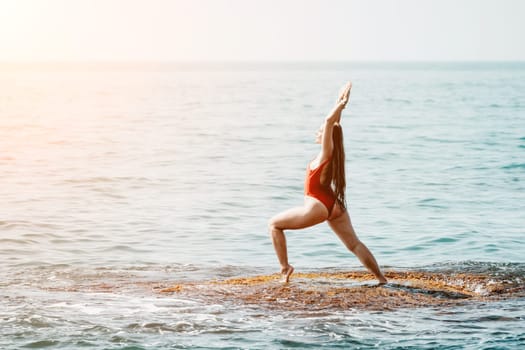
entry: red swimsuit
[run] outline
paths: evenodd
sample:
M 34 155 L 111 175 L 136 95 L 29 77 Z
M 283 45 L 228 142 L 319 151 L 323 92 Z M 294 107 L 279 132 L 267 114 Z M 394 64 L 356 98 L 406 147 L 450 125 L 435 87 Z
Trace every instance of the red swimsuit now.
M 336 199 L 334 192 L 330 186 L 325 186 L 321 184 L 321 175 L 322 171 L 326 164 L 332 159 L 330 158 L 321 163 L 318 167 L 314 169 L 310 169 L 310 164 L 307 165 L 305 183 L 305 195 L 315 198 L 323 203 L 328 210 L 330 215 L 334 206 Z

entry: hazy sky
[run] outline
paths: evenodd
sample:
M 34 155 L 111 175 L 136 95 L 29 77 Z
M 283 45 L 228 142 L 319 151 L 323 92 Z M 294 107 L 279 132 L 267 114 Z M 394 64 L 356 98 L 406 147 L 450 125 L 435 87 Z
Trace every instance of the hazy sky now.
M 236 60 L 328 60 L 332 61 L 367 60 L 525 60 L 525 1 L 519 0 L 244 0 L 0 0 L 0 61 L 78 61 L 101 60 L 141 61 Z

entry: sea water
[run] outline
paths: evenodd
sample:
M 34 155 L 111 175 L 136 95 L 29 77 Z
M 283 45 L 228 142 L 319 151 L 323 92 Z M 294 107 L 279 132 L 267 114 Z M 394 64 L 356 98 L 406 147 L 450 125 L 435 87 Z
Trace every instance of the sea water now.
M 525 271 L 525 63 L 206 63 L 198 64 L 139 64 L 1 65 L 0 74 L 0 349 L 38 348 L 157 349 L 191 348 L 214 349 L 350 348 L 456 349 L 517 349 L 525 347 L 525 299 L 521 296 L 449 307 L 424 306 L 389 310 L 346 309 L 279 311 L 265 307 L 209 301 L 196 296 L 160 295 L 153 286 L 184 281 L 207 281 L 274 273 L 280 269 L 267 231 L 267 220 L 282 210 L 302 204 L 305 166 L 318 152 L 314 134 L 336 100 L 338 89 L 349 79 L 353 84 L 350 101 L 341 119 L 345 138 L 348 210 L 358 236 L 371 250 L 384 270 L 442 271 L 512 276 L 519 282 Z M 298 272 L 326 272 L 363 269 L 357 259 L 345 249 L 326 223 L 312 228 L 287 232 L 289 260 Z

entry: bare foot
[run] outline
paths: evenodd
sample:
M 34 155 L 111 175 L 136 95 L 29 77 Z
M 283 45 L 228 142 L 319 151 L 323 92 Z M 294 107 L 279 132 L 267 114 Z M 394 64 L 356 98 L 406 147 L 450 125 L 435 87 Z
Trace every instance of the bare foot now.
M 377 285 L 384 285 L 388 283 L 387 279 L 384 277 L 383 277 L 379 279 L 379 284 Z
M 289 281 L 289 279 L 294 270 L 293 266 L 289 265 L 286 267 L 281 269 L 282 279 L 281 281 L 284 283 L 288 283 Z

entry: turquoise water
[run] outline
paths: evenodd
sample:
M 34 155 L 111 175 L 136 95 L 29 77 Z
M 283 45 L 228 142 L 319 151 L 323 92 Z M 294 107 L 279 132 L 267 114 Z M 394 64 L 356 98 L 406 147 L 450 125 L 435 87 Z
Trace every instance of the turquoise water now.
M 202 280 L 273 273 L 279 267 L 266 228 L 267 220 L 277 212 L 302 203 L 304 168 L 317 152 L 315 133 L 344 81 L 353 80 L 352 98 L 342 121 L 345 137 L 349 212 L 358 235 L 371 249 L 381 266 L 388 269 L 448 270 L 460 273 L 489 271 L 496 277 L 505 270 L 518 277 L 524 274 L 525 166 L 525 63 L 377 64 L 246 64 L 28 67 L 0 66 L 0 274 L 0 348 L 95 348 L 106 349 L 237 348 L 271 349 L 294 348 L 517 348 L 525 346 L 523 297 L 454 307 L 404 308 L 392 311 L 332 310 L 325 312 L 279 312 L 251 306 L 209 303 L 202 299 L 160 295 L 140 286 L 149 283 Z M 361 268 L 356 258 L 346 251 L 325 223 L 315 227 L 287 234 L 290 261 L 298 271 L 332 271 Z M 106 291 L 89 287 L 105 283 L 122 287 Z

